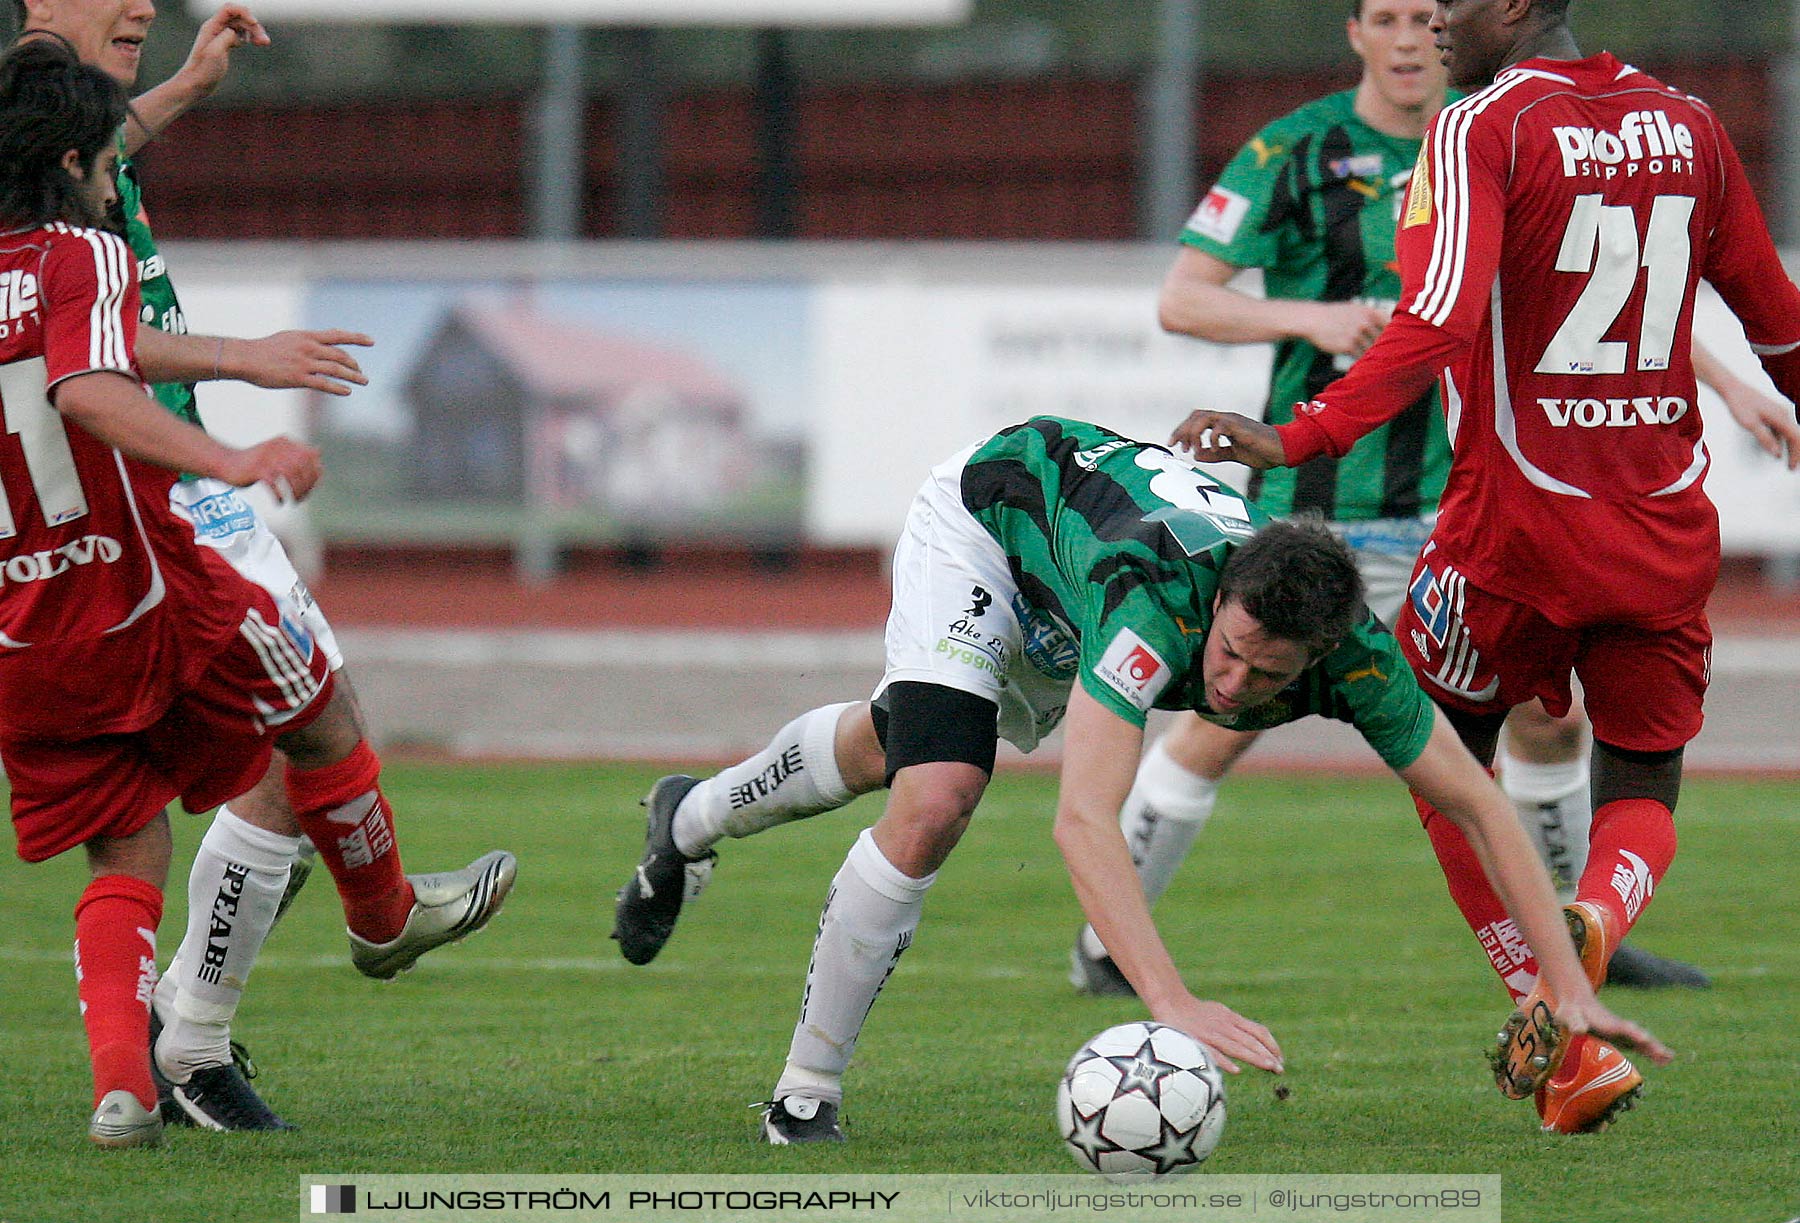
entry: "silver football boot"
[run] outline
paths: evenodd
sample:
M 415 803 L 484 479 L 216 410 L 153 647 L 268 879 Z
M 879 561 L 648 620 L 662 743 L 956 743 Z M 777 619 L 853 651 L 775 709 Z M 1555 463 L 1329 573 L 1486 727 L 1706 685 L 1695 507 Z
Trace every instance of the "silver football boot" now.
M 161 1141 L 164 1125 L 159 1109 L 146 1110 L 129 1090 L 117 1089 L 105 1094 L 93 1115 L 89 1127 L 89 1137 L 97 1145 L 107 1148 L 124 1148 L 157 1145 Z
M 500 909 L 515 880 L 517 865 L 514 854 L 492 850 L 462 870 L 407 876 L 415 894 L 415 903 L 400 934 L 386 943 L 372 943 L 348 931 L 353 965 L 366 976 L 385 980 L 411 968 L 420 957 L 437 947 L 458 940 L 482 928 Z

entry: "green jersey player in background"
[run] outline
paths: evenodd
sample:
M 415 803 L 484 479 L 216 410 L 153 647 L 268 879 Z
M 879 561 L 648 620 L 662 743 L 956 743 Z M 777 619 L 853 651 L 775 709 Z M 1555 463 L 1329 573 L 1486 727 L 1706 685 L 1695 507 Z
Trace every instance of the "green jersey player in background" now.
M 343 738 L 348 752 L 330 767 L 297 774 L 280 756 L 252 790 L 220 807 L 197 852 L 189 880 L 188 926 L 175 958 L 154 988 L 154 1066 L 165 1119 L 220 1130 L 291 1129 L 263 1102 L 235 1063 L 229 1029 L 253 963 L 287 893 L 301 849 L 309 837 L 335 879 L 344 906 L 352 963 L 367 976 L 392 978 L 430 950 L 478 930 L 501 907 L 517 871 L 513 855 L 497 850 L 458 872 L 404 875 L 392 814 L 379 784 L 380 765 L 342 665 L 334 634 L 274 534 L 235 489 L 217 480 L 191 477 L 174 484 L 169 508 L 192 523 L 198 543 L 213 548 L 248 579 L 289 596 L 301 620 L 294 630 L 316 644 L 337 674 L 333 702 L 308 732 Z M 232 378 L 268 388 L 308 388 L 341 396 L 366 380 L 344 345 L 368 345 L 369 337 L 345 331 L 286 331 L 255 339 L 191 335 L 149 226 L 130 155 L 223 82 L 234 48 L 270 42 L 264 29 L 244 6 L 226 3 L 202 24 L 187 62 L 172 78 L 137 98 L 124 129 L 118 179 L 123 231 L 139 269 L 142 299 L 136 356 L 161 405 L 197 425 L 194 382 Z M 12 0 L 22 37 L 55 37 L 128 88 L 136 81 L 142 46 L 156 13 L 151 0 Z M 212 921 L 216 899 L 233 915 L 229 924 Z
M 1426 126 L 1446 102 L 1446 76 L 1428 27 L 1434 6 L 1429 0 L 1354 0 L 1346 31 L 1363 68 L 1359 85 L 1308 104 L 1268 125 L 1240 150 L 1191 216 L 1160 297 L 1162 328 L 1218 343 L 1271 342 L 1276 345 L 1266 419 L 1279 425 L 1342 373 L 1380 334 L 1401 290 L 1394 242 L 1399 211 Z M 1444 487 L 1451 457 L 1443 407 L 1435 388 L 1338 459 L 1323 457 L 1291 469 L 1254 473 L 1247 492 L 1268 513 L 1318 512 L 1352 548 L 1376 615 L 1393 624 Z M 1151 903 L 1163 894 L 1214 807 L 1223 776 L 1257 738 L 1184 715 L 1147 753 L 1120 819 Z M 1501 780 L 1560 889 L 1571 897 L 1586 857 L 1590 808 L 1585 727 L 1580 711 L 1553 720 L 1534 703 L 1516 710 L 1498 762 Z M 1800 428 L 1786 409 L 1743 383 L 1695 345 L 1696 370 L 1769 453 L 1800 460 Z M 1071 953 L 1071 982 L 1086 993 L 1129 994 L 1131 988 L 1092 929 L 1083 928 Z M 1698 969 L 1625 945 L 1614 955 L 1611 981 L 1633 985 L 1706 984 Z M 1257 297 L 1228 286 L 1247 267 L 1263 270 L 1265 296 Z
M 1151 708 L 1192 711 L 1218 724 L 1251 731 L 1317 714 L 1350 722 L 1408 784 L 1452 806 L 1533 947 L 1547 952 L 1545 972 L 1584 991 L 1570 1017 L 1666 1050 L 1595 1002 L 1565 934 L 1550 882 L 1507 802 L 1420 690 L 1389 631 L 1362 606 L 1360 578 L 1345 546 L 1316 522 L 1273 522 L 1166 448 L 1129 440 L 1091 424 L 1040 416 L 989 438 L 936 467 L 913 503 L 894 557 L 885 675 L 872 700 L 817 708 L 787 724 L 761 753 L 711 778 L 663 777 L 650 792 L 645 853 L 619 894 L 614 934 L 631 963 L 648 963 L 669 939 L 685 898 L 710 875 L 717 843 L 841 807 L 858 795 L 890 787 L 885 814 L 858 839 L 828 891 L 788 1059 L 763 1116 L 762 1135 L 772 1144 L 841 1140 L 842 1076 L 876 995 L 915 934 L 927 889 L 968 824 L 993 771 L 999 737 L 1026 751 L 1066 720 L 1061 791 L 1054 832 L 1082 906 L 1155 1017 L 1206 1042 L 1233 1073 L 1238 1059 L 1280 1073 L 1282 1050 L 1265 1026 L 1190 993 L 1156 931 L 1118 825 Z

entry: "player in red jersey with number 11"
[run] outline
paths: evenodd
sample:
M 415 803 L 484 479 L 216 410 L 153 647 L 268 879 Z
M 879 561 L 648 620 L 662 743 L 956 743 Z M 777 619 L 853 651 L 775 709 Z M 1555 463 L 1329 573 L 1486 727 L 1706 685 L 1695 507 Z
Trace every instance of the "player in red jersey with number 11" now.
M 1594 814 L 1590 856 L 1567 914 L 1592 976 L 1642 912 L 1672 862 L 1683 747 L 1700 729 L 1711 636 L 1703 610 L 1720 565 L 1717 515 L 1701 484 L 1708 464 L 1690 355 L 1695 290 L 1703 277 L 1722 294 L 1782 394 L 1800 398 L 1800 293 L 1784 272 L 1736 153 L 1711 109 L 1606 53 L 1582 58 L 1566 22 L 1568 0 L 1439 0 L 1431 24 L 1454 84 L 1480 90 L 1443 110 L 1430 128 L 1401 217 L 1398 247 L 1405 291 L 1393 321 L 1365 357 L 1279 429 L 1227 414 L 1196 412 L 1176 433 L 1200 458 L 1272 467 L 1338 453 L 1411 402 L 1440 375 L 1455 453 L 1438 524 L 1418 564 L 1397 632 L 1426 689 L 1446 710 L 1477 757 L 1489 762 L 1508 708 L 1538 696 L 1553 713 L 1569 706 L 1571 672 L 1581 678 L 1594 731 Z M 1550 1019 L 1532 959 L 1517 941 L 1462 836 L 1425 803 L 1419 807 L 1456 901 L 1521 1008 L 1503 1034 L 1496 1075 L 1508 1095 L 1536 1093 L 1546 1129 L 1598 1129 L 1634 1095 L 1639 1076 L 1618 1052 L 1594 1039 L 1566 1037 Z
M 36 38 L 0 57 L 0 402 L 8 429 L 0 439 L 0 740 L 19 855 L 34 863 L 82 846 L 93 877 L 75 907 L 76 973 L 95 1084 L 89 1136 L 102 1147 L 139 1146 L 158 1141 L 163 1124 L 150 1065 L 149 1002 L 156 979 L 155 940 L 170 857 L 169 801 L 200 811 L 244 792 L 268 771 L 273 744 L 289 759 L 284 781 L 297 807 L 340 813 L 369 809 L 373 758 L 289 592 L 243 577 L 218 551 L 197 543 L 191 521 L 170 509 L 170 488 L 181 471 L 304 497 L 322 474 L 316 451 L 283 437 L 241 451 L 164 412 L 146 393 L 134 355 L 138 305 L 136 266 L 123 239 L 101 227 L 116 191 L 110 174 L 127 102 L 110 76 L 77 60 L 64 42 Z M 241 980 L 257 948 L 217 966 Z M 393 882 L 412 891 L 390 852 Z M 200 1098 L 197 1074 L 184 1087 Z
M 303 497 L 322 474 L 316 452 L 284 437 L 236 451 L 161 410 L 145 394 L 133 353 L 138 308 L 135 265 L 123 240 L 99 227 L 116 194 L 110 172 L 126 98 L 112 79 L 48 40 L 13 48 L 0 62 L 0 392 L 8 433 L 0 442 L 0 740 L 20 857 L 37 862 L 82 845 L 93 876 L 76 907 L 76 968 L 95 1081 L 90 1138 L 107 1147 L 154 1142 L 162 1129 L 149 1064 L 147 999 L 156 979 L 154 942 L 171 847 L 164 806 L 176 796 L 198 810 L 237 795 L 266 769 L 272 736 L 286 738 L 325 708 L 331 685 L 323 659 L 270 591 L 252 585 L 194 542 L 191 527 L 168 510 L 168 490 L 181 469 Z

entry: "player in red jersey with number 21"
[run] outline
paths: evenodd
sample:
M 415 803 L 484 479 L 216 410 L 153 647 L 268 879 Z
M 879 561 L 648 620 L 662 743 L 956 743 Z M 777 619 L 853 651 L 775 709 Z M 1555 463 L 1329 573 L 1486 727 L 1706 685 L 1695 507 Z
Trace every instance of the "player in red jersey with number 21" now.
M 1437 525 L 1416 569 L 1397 633 L 1427 692 L 1446 710 L 1477 757 L 1489 762 L 1507 709 L 1538 696 L 1553 713 L 1569 705 L 1571 672 L 1581 679 L 1594 729 L 1594 812 L 1590 857 L 1566 916 L 1597 986 L 1609 952 L 1641 915 L 1672 861 L 1683 746 L 1700 730 L 1712 635 L 1703 610 L 1719 567 L 1718 517 L 1701 484 L 1708 465 L 1690 352 L 1696 285 L 1709 280 L 1736 314 L 1778 390 L 1800 398 L 1800 294 L 1784 271 L 1734 148 L 1709 106 L 1604 53 L 1583 58 L 1567 25 L 1568 0 L 1439 0 L 1431 25 L 1454 84 L 1479 90 L 1442 111 L 1429 130 L 1402 213 L 1397 243 L 1405 290 L 1392 322 L 1366 356 L 1279 429 L 1223 413 L 1195 412 L 1175 435 L 1201 458 L 1270 467 L 1338 453 L 1411 402 L 1441 374 L 1454 457 Z M 1640 1076 L 1613 1047 L 1557 1028 L 1535 971 L 1460 833 L 1423 802 L 1419 807 L 1455 899 L 1521 1009 L 1508 1024 L 1496 1057 L 1496 1078 L 1507 1095 L 1535 1094 L 1547 1130 L 1598 1129 L 1634 1097 Z

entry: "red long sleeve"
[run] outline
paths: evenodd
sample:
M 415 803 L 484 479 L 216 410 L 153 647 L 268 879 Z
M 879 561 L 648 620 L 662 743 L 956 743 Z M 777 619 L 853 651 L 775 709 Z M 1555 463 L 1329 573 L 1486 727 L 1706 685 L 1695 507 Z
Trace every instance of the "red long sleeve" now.
M 1309 404 L 1297 405 L 1294 422 L 1278 427 L 1288 465 L 1293 466 L 1322 454 L 1340 458 L 1363 436 L 1395 417 L 1428 389 L 1464 342 L 1409 313 L 1397 312 L 1379 339 L 1342 378 L 1330 384 Z

